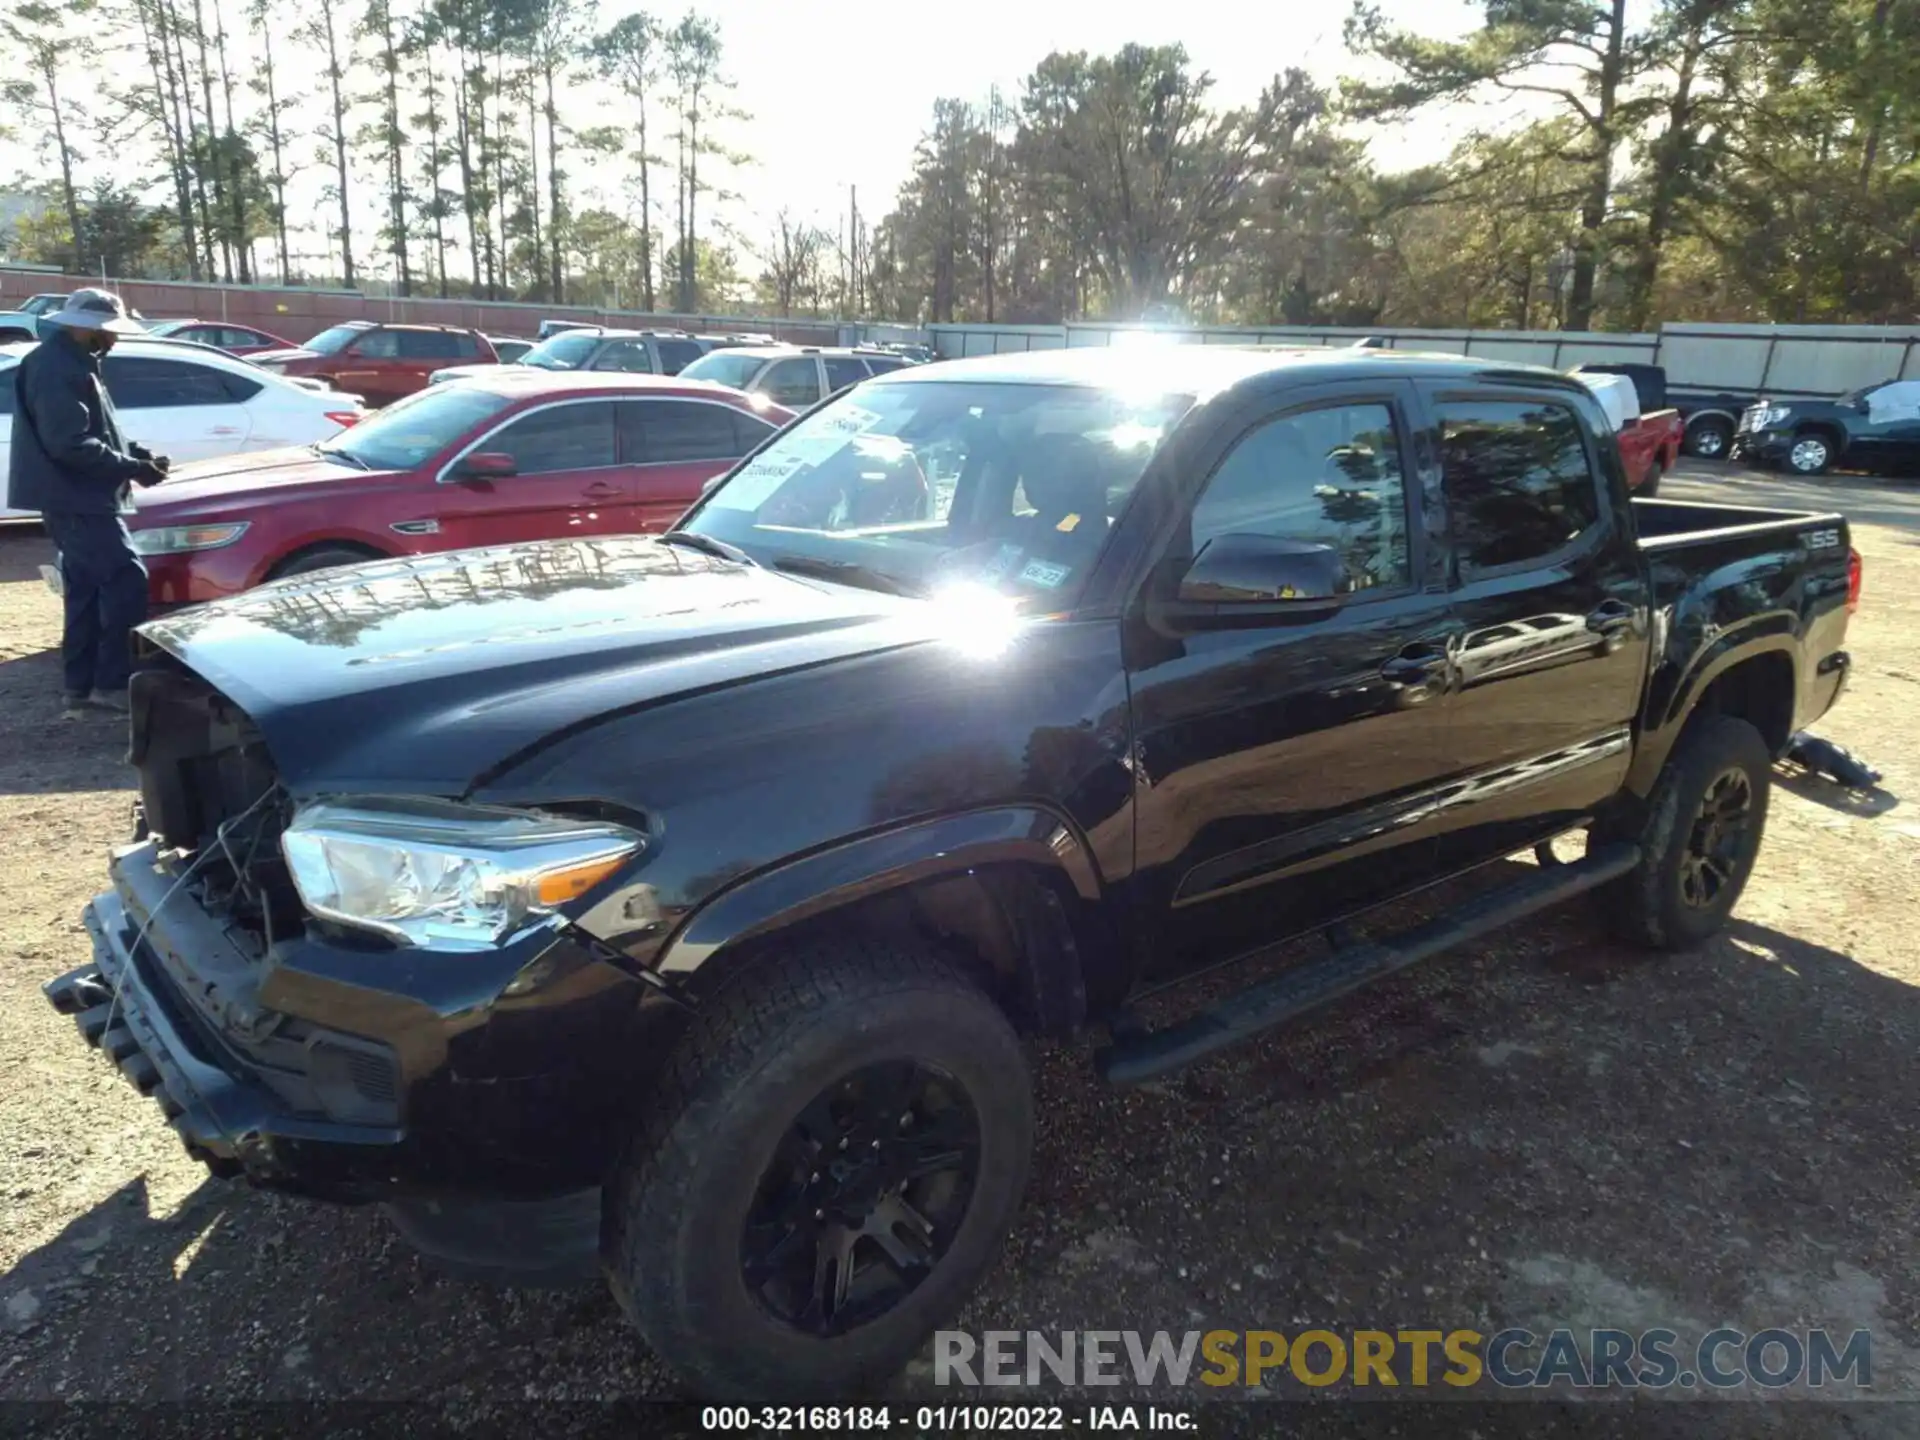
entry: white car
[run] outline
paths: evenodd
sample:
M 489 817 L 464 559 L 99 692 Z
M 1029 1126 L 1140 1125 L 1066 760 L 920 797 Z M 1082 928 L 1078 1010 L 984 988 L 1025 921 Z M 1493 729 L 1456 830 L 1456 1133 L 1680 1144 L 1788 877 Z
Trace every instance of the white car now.
M 121 341 L 102 363 L 102 376 L 126 435 L 177 463 L 321 442 L 363 418 L 366 413 L 358 396 L 297 383 L 210 348 L 186 343 L 129 338 Z M 0 344 L 0 477 L 7 471 L 16 398 L 15 369 L 32 344 Z M 31 518 L 33 511 L 4 508 L 5 494 L 0 489 L 0 519 Z

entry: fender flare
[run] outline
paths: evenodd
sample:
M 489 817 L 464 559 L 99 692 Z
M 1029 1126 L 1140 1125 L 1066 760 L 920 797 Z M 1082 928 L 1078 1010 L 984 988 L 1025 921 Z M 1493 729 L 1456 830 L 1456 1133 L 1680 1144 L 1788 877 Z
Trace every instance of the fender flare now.
M 1700 699 L 1722 675 L 1748 661 L 1776 654 L 1784 657 L 1791 676 L 1790 704 L 1797 713 L 1800 683 L 1800 655 L 1789 617 L 1777 615 L 1757 617 L 1728 631 L 1699 653 L 1678 677 L 1658 719 L 1653 718 L 1645 737 L 1653 743 L 1641 745 L 1626 786 L 1641 798 L 1649 794 L 1680 735 L 1698 707 Z
M 707 899 L 686 918 L 662 948 L 652 968 L 669 985 L 687 982 L 721 951 L 845 905 L 922 880 L 967 873 L 984 865 L 1033 864 L 1063 876 L 1079 902 L 1092 907 L 1102 900 L 1102 882 L 1084 837 L 1069 820 L 1041 805 L 1023 803 L 920 820 L 829 846 L 747 875 Z

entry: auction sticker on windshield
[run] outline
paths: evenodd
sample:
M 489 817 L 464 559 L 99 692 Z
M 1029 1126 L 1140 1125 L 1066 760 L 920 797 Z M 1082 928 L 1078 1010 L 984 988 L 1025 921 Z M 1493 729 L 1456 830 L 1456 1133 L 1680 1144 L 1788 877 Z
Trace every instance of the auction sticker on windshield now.
M 870 429 L 882 418 L 878 413 L 850 404 L 842 404 L 818 415 L 808 429 L 828 434 L 858 435 Z
M 714 493 L 710 503 L 715 508 L 742 511 L 756 511 L 797 470 L 817 462 L 812 456 L 792 453 L 788 449 L 786 453 L 771 454 L 757 458 L 737 472 Z

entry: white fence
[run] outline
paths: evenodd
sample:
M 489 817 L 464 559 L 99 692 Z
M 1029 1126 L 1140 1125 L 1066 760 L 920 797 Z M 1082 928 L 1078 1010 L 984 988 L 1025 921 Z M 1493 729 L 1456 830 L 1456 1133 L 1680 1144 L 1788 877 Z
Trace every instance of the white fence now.
M 1802 397 L 1830 396 L 1890 378 L 1920 378 L 1920 323 L 1910 326 L 1780 326 L 1695 323 L 1674 324 L 1652 334 L 1483 330 L 1304 327 L 1152 327 L 1090 322 L 1049 325 L 938 324 L 916 334 L 897 327 L 861 327 L 892 332 L 883 338 L 921 338 L 945 358 L 1112 344 L 1119 337 L 1151 332 L 1182 343 L 1345 347 L 1372 335 L 1392 348 L 1461 354 L 1565 369 L 1583 363 L 1648 363 L 1664 365 L 1671 388 Z

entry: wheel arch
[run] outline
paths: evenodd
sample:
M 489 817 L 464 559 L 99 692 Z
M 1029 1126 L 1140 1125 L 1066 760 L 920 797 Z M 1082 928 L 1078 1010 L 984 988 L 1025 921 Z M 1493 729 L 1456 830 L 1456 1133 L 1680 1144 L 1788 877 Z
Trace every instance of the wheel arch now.
M 353 536 L 336 536 L 314 540 L 307 540 L 295 547 L 273 557 L 262 565 L 257 583 L 265 583 L 284 576 L 288 567 L 302 559 L 329 550 L 350 550 L 359 553 L 364 560 L 393 559 L 395 552 L 379 548 L 364 538 Z
M 661 978 L 696 1002 L 751 969 L 752 962 L 800 934 L 841 926 L 937 945 L 969 966 L 1023 1028 L 1050 1034 L 1069 1034 L 1100 1008 L 1117 1002 L 1126 977 L 1103 905 L 1105 888 L 1085 839 L 1070 821 L 1045 806 L 1021 804 L 922 820 L 834 845 L 744 876 L 702 902 L 665 942 L 652 967 Z
M 1797 654 L 1791 634 L 1770 634 L 1746 639 L 1736 648 L 1710 656 L 1679 685 L 1663 719 L 1649 727 L 1626 788 L 1637 797 L 1649 796 L 1661 770 L 1688 732 L 1706 716 L 1725 715 L 1753 723 L 1774 756 L 1782 754 L 1793 731 L 1800 681 Z

